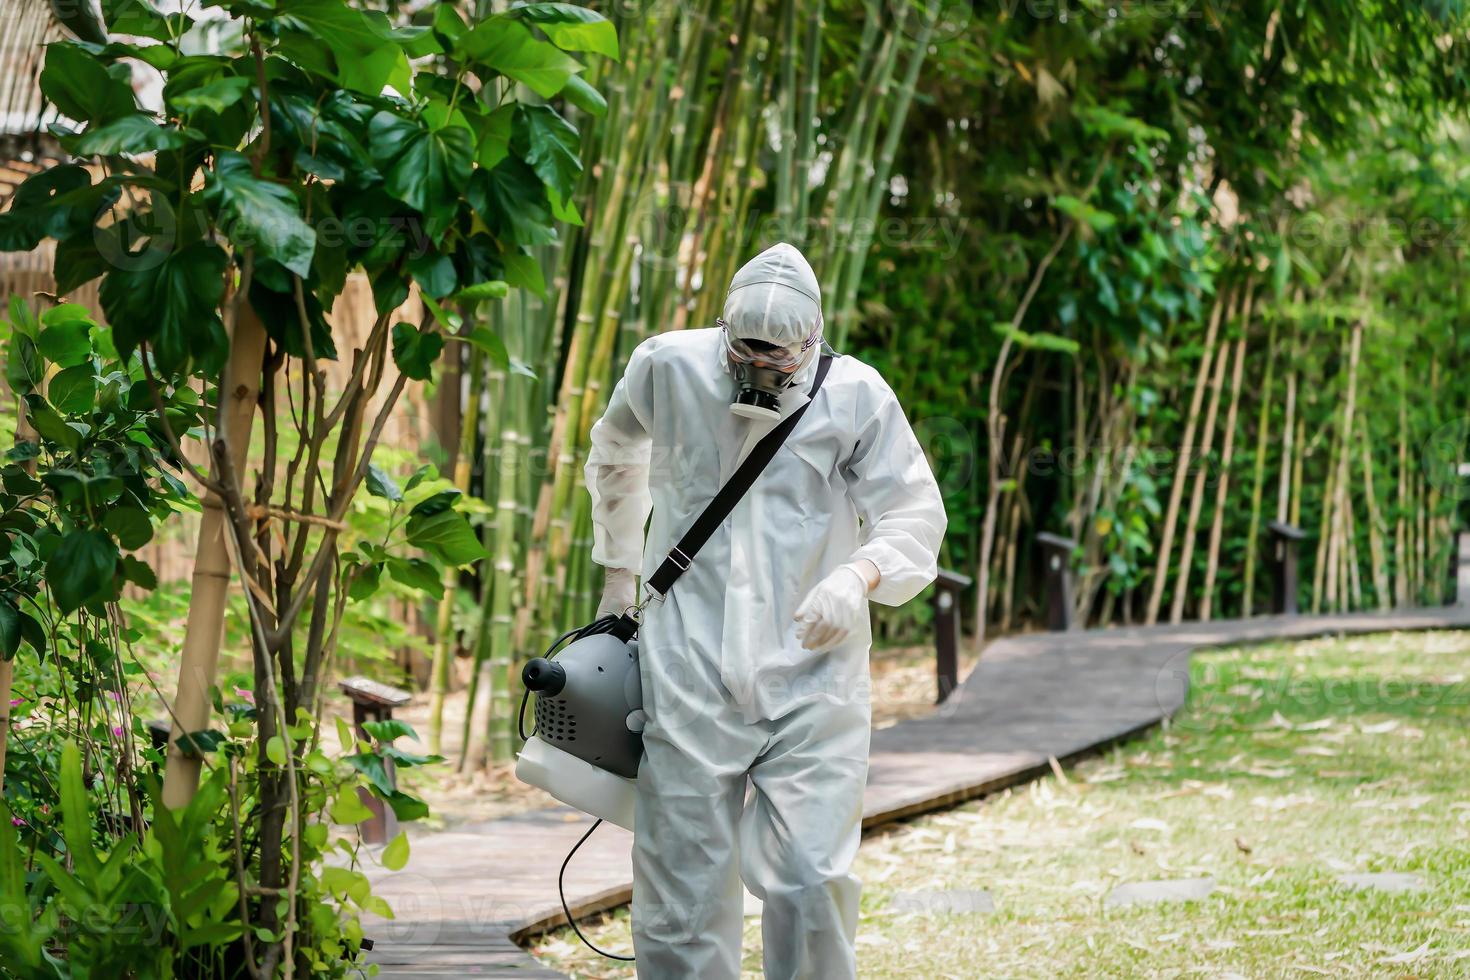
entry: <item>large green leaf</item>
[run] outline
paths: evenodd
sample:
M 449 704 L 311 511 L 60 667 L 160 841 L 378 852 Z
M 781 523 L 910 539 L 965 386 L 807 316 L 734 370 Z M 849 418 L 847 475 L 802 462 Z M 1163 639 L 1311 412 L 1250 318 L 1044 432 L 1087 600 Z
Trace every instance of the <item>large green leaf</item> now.
M 47 45 L 45 65 L 38 79 L 43 93 L 65 115 L 79 122 L 103 123 L 137 111 L 130 80 L 130 69 L 124 64 L 108 68 L 80 44 L 62 41 Z
M 223 291 L 227 254 L 217 245 L 199 242 L 171 253 L 155 265 L 111 270 L 103 280 L 100 289 L 101 304 L 113 329 L 113 342 L 122 356 L 127 357 L 143 342 L 147 341 L 161 370 L 171 373 L 180 369 L 192 358 L 208 365 L 222 363 L 228 344 L 217 310 Z
M 116 536 L 121 547 L 127 550 L 134 550 L 143 546 L 152 538 L 154 528 L 147 512 L 138 507 L 122 506 L 109 509 L 103 520 L 104 529 Z
M 7 596 L 0 596 L 0 659 L 9 661 L 18 649 L 21 641 L 21 614 L 15 603 Z
M 537 174 L 522 159 L 512 156 L 502 160 L 493 170 L 479 169 L 475 171 L 467 194 L 469 202 L 485 223 L 502 242 L 513 245 L 530 245 L 547 244 L 557 240 L 545 188 Z
M 436 599 L 441 598 L 443 594 L 442 574 L 435 566 L 425 560 L 416 558 L 406 559 L 396 557 L 388 559 L 387 566 L 388 572 L 393 579 L 406 586 L 423 592 Z
M 47 397 L 59 412 L 66 414 L 78 414 L 90 411 L 95 402 L 97 388 L 95 375 L 91 364 L 83 364 L 60 371 L 50 381 L 47 387 Z
M 535 38 L 524 25 L 515 20 L 502 17 L 493 17 L 479 24 L 459 41 L 459 50 L 472 61 L 502 75 L 522 83 L 544 98 L 549 98 L 561 91 L 571 77 L 582 70 L 583 66 L 551 44 Z
M 423 214 L 426 226 L 424 232 L 430 241 L 437 240 L 453 221 L 459 198 L 470 179 L 475 151 L 473 135 L 461 127 L 450 125 L 434 130 L 384 109 L 372 117 L 370 132 L 374 157 L 383 173 L 387 191 L 394 197 L 410 205 Z
M 407 322 L 397 322 L 392 329 L 392 348 L 394 361 L 405 376 L 415 380 L 426 380 L 430 378 L 433 366 L 444 346 L 444 337 L 436 331 L 422 331 Z
M 253 84 L 247 77 L 230 75 L 218 78 L 212 81 L 169 95 L 168 102 L 175 109 L 185 113 L 201 109 L 221 113 L 240 101 Z
M 606 98 L 581 76 L 573 76 L 568 81 L 561 94 L 569 103 L 598 118 L 605 116 L 607 109 Z
M 384 14 L 377 12 L 361 12 L 337 0 L 294 0 L 276 19 L 276 24 L 299 30 L 310 37 L 308 44 L 294 43 L 291 38 L 283 39 L 283 46 L 292 57 L 307 66 L 333 76 L 346 87 L 373 97 L 380 95 L 385 87 L 392 87 L 404 96 L 409 95 L 411 67 Z M 311 47 L 324 48 L 331 53 L 331 65 L 318 64 Z
M 283 281 L 277 284 L 278 288 L 268 286 L 266 280 L 273 277 L 260 275 L 271 263 L 257 263 L 257 276 L 251 285 L 250 298 L 252 304 L 266 326 L 267 332 L 292 357 L 305 357 L 306 348 L 302 335 L 301 312 L 297 305 L 293 287 L 282 267 L 275 266 L 274 270 Z M 303 292 L 303 302 L 310 331 L 314 356 L 319 360 L 335 360 L 337 353 L 325 312 L 315 292 L 308 290 Z
M 119 154 L 139 154 L 184 148 L 192 141 L 203 140 L 203 134 L 191 129 L 179 129 L 160 125 L 150 116 L 140 113 L 133 113 L 97 126 L 91 126 L 79 136 L 64 138 L 61 144 L 77 156 L 105 156 Z
M 302 278 L 309 275 L 316 242 L 316 233 L 301 217 L 296 199 L 287 187 L 255 177 L 250 160 L 238 152 L 228 151 L 217 156 L 214 170 L 208 175 L 204 199 L 215 206 L 231 240 L 238 248 L 253 247 L 261 254 L 276 261 Z
M 93 236 L 85 234 L 72 237 L 57 244 L 54 255 L 53 270 L 57 293 L 65 295 L 103 274 L 110 267 L 99 250 Z
M 518 107 L 516 104 L 506 104 L 499 107 L 485 117 L 479 128 L 480 137 L 476 152 L 476 161 L 481 167 L 492 168 L 505 158 L 509 153 L 515 115 Z
M 531 167 L 544 184 L 555 191 L 562 200 L 570 200 L 582 171 L 582 165 L 578 155 L 580 139 L 577 129 L 549 106 L 523 106 L 518 108 L 513 148 Z
M 334 182 L 348 181 L 359 185 L 378 181 L 380 176 L 365 145 L 366 128 L 358 122 L 359 113 L 372 111 L 346 91 L 337 91 L 321 101 L 303 94 L 272 91 L 271 106 L 274 138 L 282 140 L 282 145 L 295 145 L 295 163 L 301 169 Z
M 119 556 L 117 547 L 109 536 L 101 531 L 90 529 L 77 529 L 67 534 L 46 566 L 45 578 L 62 613 L 68 613 L 93 600 L 111 594 L 114 574 Z
M 75 165 L 62 165 L 46 169 L 29 178 L 15 191 L 9 209 L 0 216 L 0 251 L 30 251 L 45 237 L 61 237 L 77 219 L 76 209 L 67 205 L 70 195 L 90 187 L 90 177 L 84 169 Z M 90 222 L 91 213 L 83 215 Z
M 80 365 L 87 360 L 91 352 L 89 333 L 92 325 L 90 321 L 78 318 L 62 320 L 44 328 L 40 334 L 37 341 L 40 352 L 49 361 L 64 368 Z
M 102 14 L 110 32 L 165 41 L 180 36 L 193 25 L 193 19 L 180 11 L 165 15 L 146 0 L 101 0 Z
M 62 814 L 63 836 L 67 845 L 69 863 L 80 878 L 90 886 L 99 887 L 104 884 L 97 880 L 101 869 L 92 840 L 92 822 L 87 789 L 84 780 L 80 748 L 75 741 L 68 740 L 62 747 L 60 771 L 58 777 Z
M 478 537 L 463 515 L 453 510 L 447 510 L 428 516 L 413 516 L 407 524 L 407 538 L 410 543 L 427 551 L 448 564 L 456 566 L 485 558 L 487 555 Z
M 600 14 L 589 8 L 567 3 L 544 2 L 528 4 L 510 9 L 504 16 L 517 17 L 536 24 L 556 46 L 569 51 L 585 51 L 616 59 L 618 55 L 618 40 L 615 27 Z
M 374 464 L 369 464 L 366 479 L 366 485 L 370 494 L 392 501 L 400 501 L 404 498 L 402 491 L 392 476 Z

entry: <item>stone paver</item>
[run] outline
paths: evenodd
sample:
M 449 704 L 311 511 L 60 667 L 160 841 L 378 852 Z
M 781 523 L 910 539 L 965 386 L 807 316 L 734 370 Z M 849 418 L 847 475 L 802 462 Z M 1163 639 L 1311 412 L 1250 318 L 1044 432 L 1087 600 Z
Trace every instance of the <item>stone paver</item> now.
M 1160 880 L 1125 883 L 1114 888 L 1105 898 L 1104 905 L 1110 908 L 1144 904 L 1200 900 L 1215 891 L 1216 883 L 1212 877 L 1170 880 Z
M 1428 887 L 1424 878 L 1418 874 L 1399 872 L 1384 872 L 1380 873 L 1353 873 L 1337 875 L 1337 881 L 1348 888 L 1372 890 L 1394 893 L 1421 891 Z
M 935 914 L 940 913 L 989 913 L 995 910 L 994 900 L 988 891 L 981 889 L 952 889 L 897 893 L 887 904 L 886 910 L 890 912 Z
M 1184 704 L 1191 652 L 1204 647 L 1332 634 L 1470 627 L 1470 608 L 1445 608 L 1382 613 L 1281 617 L 1161 627 L 1034 634 L 996 641 L 948 702 L 929 717 L 904 722 L 874 733 L 863 825 L 871 827 L 982 796 L 1050 772 L 1050 758 L 1066 761 L 1147 730 Z M 374 872 L 375 888 L 395 908 L 396 920 L 365 924 L 378 945 L 369 960 L 382 965 L 381 977 L 556 976 L 519 949 L 513 940 L 559 925 L 563 918 L 556 890 L 556 871 L 568 849 L 590 824 L 588 818 L 566 808 L 553 808 L 414 839 L 409 865 L 401 873 Z M 627 903 L 631 895 L 630 834 L 605 823 L 576 855 L 567 873 L 567 899 L 578 917 Z

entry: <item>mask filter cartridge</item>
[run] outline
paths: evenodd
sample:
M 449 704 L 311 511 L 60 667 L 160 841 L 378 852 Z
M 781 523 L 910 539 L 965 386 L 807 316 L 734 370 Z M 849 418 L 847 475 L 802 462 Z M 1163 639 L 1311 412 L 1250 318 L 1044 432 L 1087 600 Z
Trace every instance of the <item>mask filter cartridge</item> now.
M 730 408 L 733 414 L 746 418 L 760 420 L 775 420 L 780 418 L 780 393 L 790 385 L 792 374 L 749 364 L 736 363 L 734 369 L 737 391 Z

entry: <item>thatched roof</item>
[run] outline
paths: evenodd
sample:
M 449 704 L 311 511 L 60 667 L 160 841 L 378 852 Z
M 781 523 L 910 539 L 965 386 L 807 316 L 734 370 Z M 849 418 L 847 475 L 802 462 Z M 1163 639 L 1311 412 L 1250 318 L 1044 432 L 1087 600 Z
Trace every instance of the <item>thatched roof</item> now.
M 0 7 L 0 135 L 12 137 L 28 137 L 45 130 L 45 125 L 52 120 L 42 116 L 55 114 L 45 104 L 38 83 L 46 43 L 61 38 L 64 34 L 47 0 L 6 0 Z

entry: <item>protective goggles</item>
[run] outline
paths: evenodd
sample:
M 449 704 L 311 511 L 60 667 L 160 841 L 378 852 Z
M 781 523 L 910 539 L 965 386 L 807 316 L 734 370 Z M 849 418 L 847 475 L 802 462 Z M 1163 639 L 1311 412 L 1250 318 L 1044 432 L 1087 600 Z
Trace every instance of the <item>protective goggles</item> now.
M 820 340 L 820 323 L 800 345 L 787 347 L 758 340 L 734 337 L 728 323 L 718 318 L 715 323 L 721 328 L 725 351 L 732 364 L 744 364 L 759 363 L 764 367 L 779 371 L 790 371 L 800 366 L 808 350 Z

